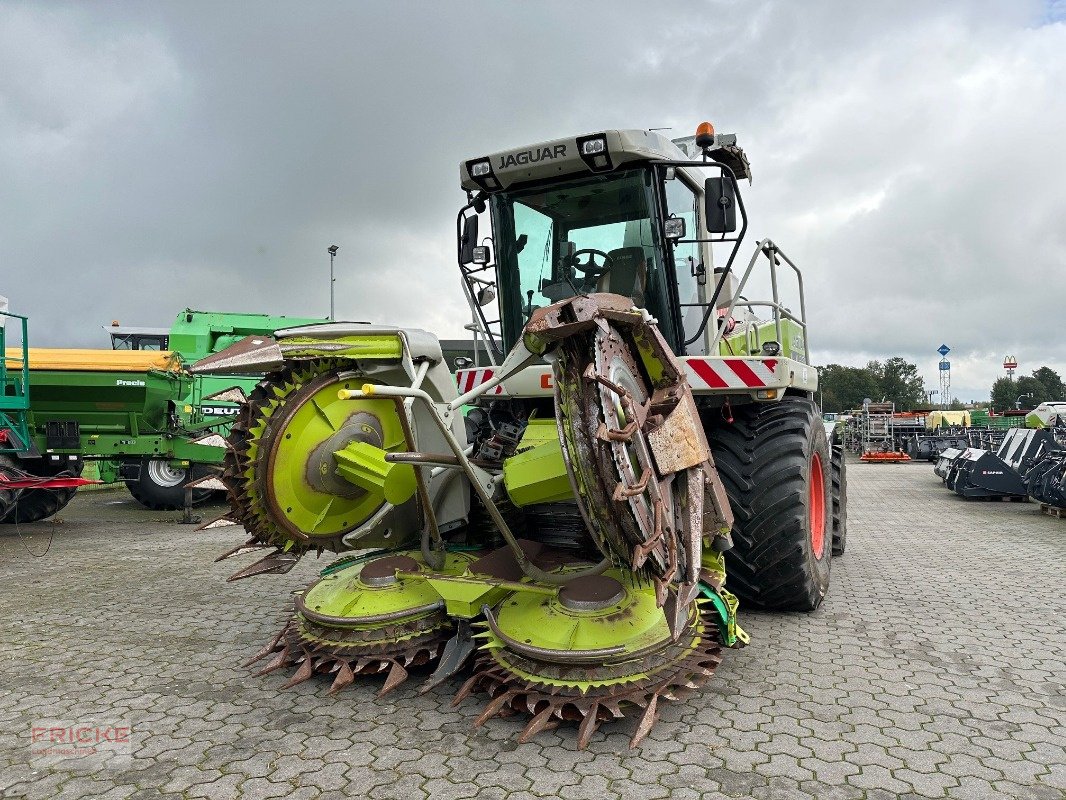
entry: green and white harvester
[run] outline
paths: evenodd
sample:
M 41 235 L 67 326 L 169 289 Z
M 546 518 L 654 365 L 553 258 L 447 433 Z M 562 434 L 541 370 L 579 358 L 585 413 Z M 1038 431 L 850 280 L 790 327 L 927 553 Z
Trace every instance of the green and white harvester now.
M 604 721 L 635 715 L 634 746 L 652 729 L 660 701 L 682 697 L 710 677 L 727 649 L 748 641 L 737 621 L 738 602 L 761 608 L 807 611 L 818 607 L 828 590 L 832 555 L 844 551 L 847 486 L 841 453 L 830 446 L 814 399 L 819 377 L 809 358 L 801 273 L 773 241 L 760 240 L 742 270 L 733 269 L 748 223 L 737 179 L 750 177 L 749 162 L 733 136 L 717 134 L 704 122 L 694 139 L 675 143 L 653 131 L 612 129 L 462 161 L 459 177 L 468 197 L 456 220 L 460 268 L 479 343 L 489 362 L 451 372 L 435 336 L 420 330 L 351 323 L 306 326 L 246 339 L 194 366 L 201 373 L 266 373 L 232 424 L 223 476 L 233 509 L 208 527 L 240 524 L 250 536 L 226 555 L 267 551 L 232 578 L 288 571 L 306 552 L 344 554 L 299 594 L 288 622 L 257 656 L 265 672 L 293 668 L 289 686 L 324 674 L 335 693 L 362 676 L 381 674 L 387 693 L 424 665 L 426 691 L 465 673 L 455 702 L 477 693 L 488 701 L 475 724 L 509 712 L 529 715 L 520 741 L 568 720 L 577 723 L 577 746 L 584 748 Z M 756 266 L 769 271 L 770 299 L 745 300 L 744 287 Z M 794 313 L 779 298 L 779 271 L 791 275 L 799 290 Z

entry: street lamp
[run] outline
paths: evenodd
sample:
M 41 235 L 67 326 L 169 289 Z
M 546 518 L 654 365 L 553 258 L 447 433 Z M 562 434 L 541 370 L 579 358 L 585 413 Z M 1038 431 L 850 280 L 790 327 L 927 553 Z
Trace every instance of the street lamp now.
M 334 271 L 334 259 L 336 254 L 339 249 L 337 245 L 332 245 L 327 249 L 330 256 L 330 310 L 329 319 L 334 322 L 335 318 L 334 287 L 335 282 Z
M 1026 393 L 1018 396 L 1015 402 L 1016 410 L 1021 410 L 1021 400 L 1024 398 L 1028 398 L 1032 399 L 1033 396 L 1032 393 Z

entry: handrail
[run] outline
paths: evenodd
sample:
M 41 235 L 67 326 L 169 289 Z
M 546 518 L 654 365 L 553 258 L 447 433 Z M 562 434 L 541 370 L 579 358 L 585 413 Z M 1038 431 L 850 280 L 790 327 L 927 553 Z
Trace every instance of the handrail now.
M 770 239 L 764 239 L 757 243 L 755 251 L 750 260 L 723 316 L 724 320 L 731 317 L 736 307 L 768 307 L 774 309 L 774 321 L 778 344 L 783 347 L 782 317 L 798 325 L 803 331 L 805 363 L 810 364 L 810 355 L 805 306 L 805 298 L 802 273 L 792 260 Z M 769 260 L 772 296 L 771 300 L 738 300 L 761 254 Z M 777 274 L 778 259 L 784 261 L 796 274 L 799 291 L 800 314 L 798 318 L 788 309 L 781 304 Z M 725 325 L 718 325 L 716 333 L 708 348 L 709 355 L 716 355 L 720 344 L 725 334 Z
M 4 311 L 0 311 L 1 316 L 19 320 L 21 326 L 22 354 L 19 378 L 8 378 L 6 341 L 7 331 L 6 325 L 0 325 L 0 427 L 5 431 L 4 439 L 0 440 L 0 452 L 20 452 L 32 449 L 27 413 L 30 406 L 30 394 L 28 344 L 28 317 Z M 9 383 L 13 388 L 12 394 L 8 396 L 7 389 Z M 18 362 L 17 358 L 11 360 Z
M 13 356 L 10 360 L 20 364 L 19 370 L 22 378 L 13 380 L 8 377 L 9 370 L 7 364 L 9 359 L 6 348 L 7 338 L 6 326 L 0 326 L 0 407 L 23 409 L 29 409 L 29 370 L 28 317 L 0 310 L 0 316 L 9 317 L 20 321 L 21 329 L 21 345 L 22 355 L 21 360 Z M 10 381 L 14 387 L 14 398 L 21 398 L 21 402 L 10 401 L 5 389 Z

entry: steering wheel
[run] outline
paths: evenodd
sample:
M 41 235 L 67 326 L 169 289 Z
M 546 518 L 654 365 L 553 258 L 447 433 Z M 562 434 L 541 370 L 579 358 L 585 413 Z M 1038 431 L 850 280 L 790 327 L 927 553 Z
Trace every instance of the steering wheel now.
M 591 287 L 612 269 L 614 265 L 614 258 L 606 252 L 592 248 L 577 249 L 570 257 L 570 265 L 584 276 L 583 285 Z M 587 255 L 588 259 L 583 265 L 577 258 L 582 255 Z M 598 255 L 603 261 L 603 265 L 597 265 L 595 259 Z

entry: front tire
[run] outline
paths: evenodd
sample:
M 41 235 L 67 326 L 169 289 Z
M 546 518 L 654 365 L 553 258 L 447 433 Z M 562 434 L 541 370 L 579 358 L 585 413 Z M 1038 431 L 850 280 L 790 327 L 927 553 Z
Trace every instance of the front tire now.
M 761 609 L 808 611 L 818 608 L 828 590 L 832 547 L 832 456 L 820 414 L 814 402 L 805 397 L 787 396 L 777 403 L 736 408 L 733 423 L 718 423 L 708 430 L 709 441 L 734 514 L 733 549 L 726 553 L 728 586 L 743 602 Z
M 126 485 L 132 496 L 142 505 L 151 510 L 179 510 L 185 507 L 185 484 L 202 477 L 206 473 L 195 465 L 188 469 L 172 468 L 166 460 L 145 458 L 141 461 L 139 478 L 135 480 L 125 480 Z M 193 505 L 202 505 L 211 499 L 213 492 L 209 489 L 194 489 L 192 495 Z
M 12 496 L 0 518 L 0 523 L 9 524 L 31 523 L 47 519 L 62 510 L 74 497 L 78 487 L 51 489 L 27 489 L 16 492 L 4 493 Z M 40 477 L 56 477 L 62 475 L 77 477 L 82 474 L 84 462 L 79 459 L 74 461 L 43 458 L 25 459 L 0 456 L 6 466 L 12 467 L 16 470 Z

